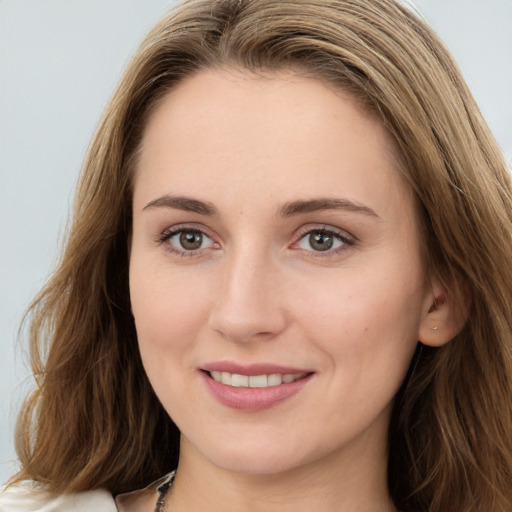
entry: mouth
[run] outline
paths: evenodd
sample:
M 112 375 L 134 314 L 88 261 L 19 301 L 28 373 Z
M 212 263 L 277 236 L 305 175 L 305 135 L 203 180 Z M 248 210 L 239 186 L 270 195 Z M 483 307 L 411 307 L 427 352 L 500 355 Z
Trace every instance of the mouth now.
M 244 366 L 228 362 L 211 363 L 202 369 L 200 373 L 207 388 L 215 399 L 222 405 L 237 410 L 247 412 L 256 412 L 272 408 L 300 393 L 313 379 L 315 372 L 300 369 L 269 364 L 256 364 Z
M 309 372 L 297 373 L 276 373 L 256 375 L 246 375 L 212 370 L 214 371 L 205 371 L 206 374 L 215 381 L 232 387 L 245 388 L 265 388 L 279 386 L 283 384 L 288 384 L 304 378 L 311 374 Z

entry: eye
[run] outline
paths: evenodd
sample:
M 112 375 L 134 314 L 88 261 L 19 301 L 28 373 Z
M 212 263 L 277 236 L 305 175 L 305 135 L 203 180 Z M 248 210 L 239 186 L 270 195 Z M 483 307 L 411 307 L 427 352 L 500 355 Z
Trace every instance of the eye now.
M 167 244 L 167 248 L 172 252 L 184 255 L 192 255 L 201 250 L 216 246 L 213 240 L 203 232 L 197 229 L 180 227 L 176 227 L 168 230 L 163 233 L 158 242 Z
M 181 231 L 172 236 L 169 240 L 171 244 L 177 245 L 181 248 L 187 250 L 197 250 L 203 248 L 204 245 L 208 245 L 208 241 L 212 241 L 207 236 L 200 232 L 196 231 Z
M 297 248 L 309 251 L 323 253 L 332 253 L 349 246 L 353 245 L 354 240 L 349 236 L 334 230 L 323 228 L 318 228 L 316 229 L 310 229 L 301 235 L 298 241 L 295 245 Z

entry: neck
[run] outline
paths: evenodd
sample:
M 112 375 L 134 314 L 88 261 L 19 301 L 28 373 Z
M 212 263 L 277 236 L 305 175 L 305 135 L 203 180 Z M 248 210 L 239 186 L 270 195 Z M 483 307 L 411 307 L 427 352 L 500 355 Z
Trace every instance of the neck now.
M 374 453 L 366 453 L 356 446 L 353 451 L 346 447 L 344 454 L 332 454 L 313 463 L 277 473 L 261 474 L 238 473 L 221 468 L 204 459 L 186 439 L 182 439 L 180 462 L 175 481 L 166 499 L 168 510 L 175 512 L 203 512 L 206 508 L 211 512 L 309 512 L 316 509 L 325 512 L 397 512 L 389 496 L 387 485 L 387 453 L 380 453 L 377 460 Z

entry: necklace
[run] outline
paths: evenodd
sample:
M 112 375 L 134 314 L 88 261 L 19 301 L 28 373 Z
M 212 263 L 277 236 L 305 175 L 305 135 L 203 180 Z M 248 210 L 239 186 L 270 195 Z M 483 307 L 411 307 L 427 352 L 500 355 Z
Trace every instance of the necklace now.
M 159 495 L 156 504 L 155 508 L 155 512 L 164 512 L 165 500 L 171 484 L 175 476 L 175 472 L 171 472 L 165 480 L 157 489 Z
M 156 504 L 154 512 L 165 512 L 165 500 L 170 487 L 174 479 L 175 475 L 175 471 L 172 471 L 167 477 L 162 484 L 158 486 L 157 490 L 159 494 Z

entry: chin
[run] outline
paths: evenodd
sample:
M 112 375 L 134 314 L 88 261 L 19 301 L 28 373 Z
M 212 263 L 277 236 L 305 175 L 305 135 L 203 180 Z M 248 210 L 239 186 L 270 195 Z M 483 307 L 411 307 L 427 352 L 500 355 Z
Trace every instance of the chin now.
M 239 455 L 235 457 L 220 457 L 216 465 L 224 470 L 229 472 L 243 475 L 260 476 L 265 476 L 282 474 L 301 466 L 301 461 L 281 459 L 277 460 L 275 454 L 270 454 L 267 456 L 257 455 L 253 453 L 249 455 Z
M 210 443 L 197 445 L 191 450 L 199 452 L 200 456 L 206 459 L 215 466 L 231 473 L 247 475 L 274 475 L 286 472 L 306 463 L 296 446 L 284 446 L 282 442 L 272 442 L 260 438 L 259 442 L 248 442 L 248 440 L 239 440 L 224 444 L 218 441 Z

